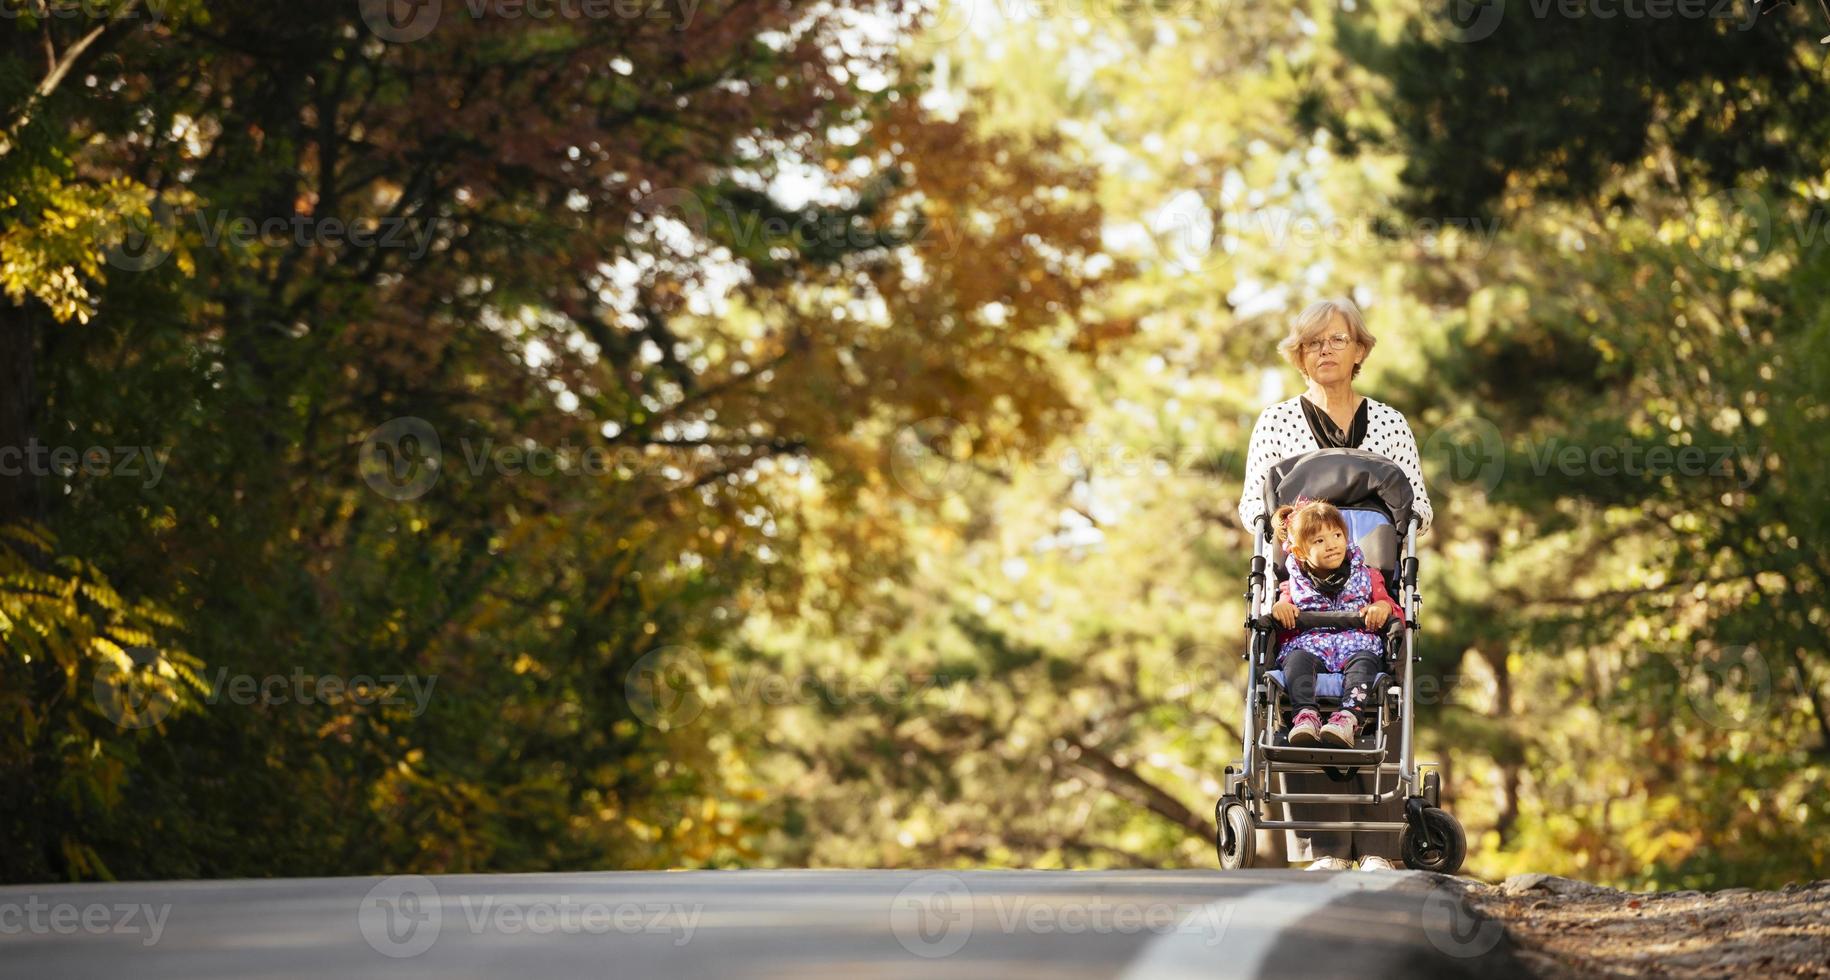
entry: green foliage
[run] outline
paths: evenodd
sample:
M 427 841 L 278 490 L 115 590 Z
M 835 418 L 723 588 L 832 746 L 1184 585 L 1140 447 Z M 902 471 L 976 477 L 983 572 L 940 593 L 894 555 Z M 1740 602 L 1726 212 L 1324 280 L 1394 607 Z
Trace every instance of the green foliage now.
M 1162 11 L 1116 6 L 1010 21 L 880 49 L 842 26 L 865 9 L 708 3 L 690 23 L 450 16 L 419 41 L 383 41 L 350 2 L 169 4 L 159 24 L 12 21 L 0 63 L 1 446 L 143 447 L 162 467 L 139 477 L 60 466 L 0 487 L 0 658 L 8 880 L 771 865 L 1209 866 L 1208 812 L 1239 746 L 1244 533 L 1232 516 L 1253 416 L 1300 383 L 1274 352 L 1289 312 L 1318 295 L 1355 294 L 1379 340 L 1358 387 L 1406 412 L 1423 448 L 1438 519 L 1426 546 L 1420 756 L 1442 762 L 1449 802 L 1471 831 L 1473 872 L 1552 871 L 1628 885 L 1772 884 L 1825 874 L 1825 578 L 1821 379 L 1830 367 L 1830 318 L 1814 300 L 1826 275 L 1822 54 L 1787 26 L 1514 17 L 1477 43 L 1450 43 L 1411 5 Z M 441 463 L 423 493 L 397 492 L 427 446 L 393 438 L 405 418 L 438 434 Z M 1704 450 L 1710 470 L 1596 465 L 1598 447 L 1617 460 Z M 1503 469 L 1484 480 L 1462 450 L 1489 431 Z
M 0 771 L 12 787 L 38 786 L 38 794 L 8 793 L 0 815 L 9 839 L 19 843 L 8 863 L 14 878 L 43 878 L 59 867 L 80 878 L 113 877 L 112 856 L 98 846 L 100 835 L 129 820 L 123 806 L 134 771 L 142 764 L 141 749 L 167 732 L 167 721 L 198 710 L 205 685 L 197 672 L 201 662 L 173 643 L 182 626 L 174 614 L 149 600 L 126 600 L 94 564 L 58 551 L 57 542 L 41 527 L 21 523 L 0 528 L 0 695 L 9 724 L 0 747 Z M 144 846 L 159 847 L 159 841 L 142 839 Z

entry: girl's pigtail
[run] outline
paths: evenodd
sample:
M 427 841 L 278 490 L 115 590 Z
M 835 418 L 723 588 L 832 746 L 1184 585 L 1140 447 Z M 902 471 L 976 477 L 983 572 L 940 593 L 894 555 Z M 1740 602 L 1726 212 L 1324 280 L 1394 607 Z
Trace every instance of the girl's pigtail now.
M 1289 539 L 1290 529 L 1289 524 L 1291 517 L 1298 508 L 1293 505 L 1283 505 L 1276 510 L 1273 519 L 1276 541 L 1281 546 L 1287 546 Z

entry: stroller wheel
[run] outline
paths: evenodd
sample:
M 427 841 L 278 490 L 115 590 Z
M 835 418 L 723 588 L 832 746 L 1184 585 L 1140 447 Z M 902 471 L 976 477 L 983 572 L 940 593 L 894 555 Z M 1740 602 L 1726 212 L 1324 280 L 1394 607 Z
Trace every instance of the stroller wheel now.
M 1455 875 L 1467 854 L 1465 833 L 1458 820 L 1440 807 L 1422 807 L 1420 821 L 1407 825 L 1400 838 L 1400 847 L 1404 862 L 1408 868 Z
M 1223 869 L 1234 870 L 1251 867 L 1255 843 L 1255 829 L 1251 815 L 1243 804 L 1229 798 L 1218 805 L 1216 815 L 1216 847 L 1220 865 Z

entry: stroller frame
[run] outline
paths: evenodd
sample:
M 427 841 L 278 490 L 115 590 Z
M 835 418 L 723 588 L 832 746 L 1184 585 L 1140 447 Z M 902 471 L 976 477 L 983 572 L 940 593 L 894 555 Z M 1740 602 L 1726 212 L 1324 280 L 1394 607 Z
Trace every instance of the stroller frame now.
M 1254 527 L 1254 551 L 1246 588 L 1248 647 L 1242 658 L 1248 662 L 1241 759 L 1225 768 L 1224 793 L 1216 807 L 1216 851 L 1224 869 L 1251 867 L 1257 830 L 1373 832 L 1400 832 L 1400 850 L 1406 867 L 1454 874 L 1467 854 L 1465 835 L 1458 821 L 1440 807 L 1440 778 L 1433 763 L 1418 763 L 1414 757 L 1414 664 L 1421 659 L 1414 650 L 1420 604 L 1416 547 L 1420 519 L 1412 514 L 1406 522 L 1394 588 L 1404 615 L 1390 619 L 1382 631 L 1384 672 L 1374 678 L 1379 723 L 1359 736 L 1355 748 L 1290 746 L 1279 737 L 1286 694 L 1272 678 L 1279 625 L 1269 613 L 1276 597 L 1276 576 L 1270 565 L 1269 517 L 1259 516 Z M 1403 797 L 1404 820 L 1315 820 L 1271 819 L 1266 810 L 1272 804 L 1325 803 L 1375 807 Z M 1373 773 L 1373 792 L 1311 793 L 1273 791 L 1273 778 L 1282 773 L 1324 773 L 1341 782 L 1362 771 Z M 1359 626 L 1355 613 L 1299 613 L 1298 626 Z M 1397 760 L 1390 760 L 1391 731 L 1396 727 Z

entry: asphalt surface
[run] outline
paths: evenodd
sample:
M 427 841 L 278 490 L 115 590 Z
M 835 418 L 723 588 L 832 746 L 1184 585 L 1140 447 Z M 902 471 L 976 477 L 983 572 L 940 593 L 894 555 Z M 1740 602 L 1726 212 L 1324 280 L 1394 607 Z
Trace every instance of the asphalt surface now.
M 1433 876 L 1415 872 L 794 870 L 711 872 L 626 872 L 295 879 L 20 886 L 0 888 L 0 977 L 256 978 L 350 976 L 395 978 L 908 977 L 1483 977 L 1524 976 L 1499 925 L 1479 919 Z

